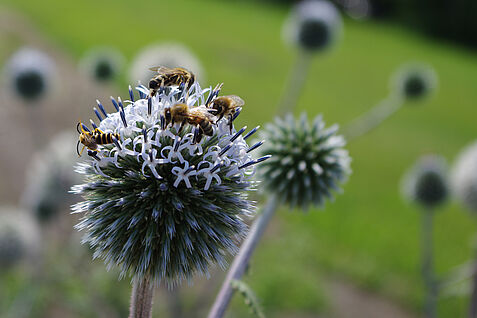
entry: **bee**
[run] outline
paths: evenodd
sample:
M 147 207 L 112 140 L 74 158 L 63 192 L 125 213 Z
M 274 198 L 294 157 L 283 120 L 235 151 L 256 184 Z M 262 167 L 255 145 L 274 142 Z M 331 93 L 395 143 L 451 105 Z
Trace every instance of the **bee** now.
M 180 86 L 183 82 L 188 90 L 195 81 L 195 75 L 189 71 L 184 68 L 178 67 L 174 68 L 170 68 L 163 66 L 159 66 L 150 68 L 151 71 L 156 71 L 158 74 L 149 81 L 150 96 L 154 96 L 161 87 L 168 86 L 176 85 Z
M 98 145 L 102 145 L 109 144 L 113 143 L 113 137 L 119 140 L 120 136 L 118 133 L 106 133 L 102 132 L 99 128 L 94 128 L 93 132 L 87 131 L 84 129 L 83 125 L 80 120 L 77 125 L 77 130 L 79 134 L 79 139 L 77 143 L 77 152 L 80 157 L 82 153 L 86 147 L 93 151 L 97 151 Z M 80 143 L 84 145 L 81 151 L 79 151 L 79 147 Z
M 191 109 L 187 105 L 182 103 L 178 103 L 169 108 L 165 108 L 164 115 L 166 122 L 166 126 L 170 124 L 174 125 L 174 123 L 178 122 L 182 123 L 177 133 L 180 133 L 186 123 L 193 126 L 198 127 L 198 132 L 194 139 L 194 143 L 201 140 L 203 135 L 212 136 L 213 134 L 213 125 L 214 116 L 210 114 L 204 106 Z
M 233 118 L 238 108 L 242 107 L 245 103 L 241 97 L 234 95 L 228 95 L 226 96 L 221 96 L 214 99 L 211 105 L 211 109 L 216 117 L 218 117 L 215 123 L 224 117 L 227 117 L 229 121 L 228 123 L 231 131 L 232 131 L 232 124 Z

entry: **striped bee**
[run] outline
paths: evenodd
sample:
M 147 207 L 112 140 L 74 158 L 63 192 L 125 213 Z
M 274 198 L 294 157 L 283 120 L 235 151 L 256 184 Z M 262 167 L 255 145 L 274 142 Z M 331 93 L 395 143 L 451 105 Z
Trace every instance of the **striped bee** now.
M 161 87 L 175 85 L 180 86 L 183 82 L 188 90 L 195 81 L 195 75 L 191 72 L 183 68 L 179 67 L 174 68 L 170 68 L 162 66 L 156 66 L 149 69 L 158 73 L 158 74 L 150 80 L 149 85 L 150 91 L 150 95 L 154 96 Z
M 213 121 L 213 117 L 207 110 L 204 106 L 200 107 L 189 108 L 188 105 L 182 103 L 178 103 L 169 108 L 166 108 L 164 112 L 164 116 L 166 120 L 166 126 L 170 124 L 174 125 L 175 122 L 181 123 L 178 133 L 180 133 L 186 123 L 190 125 L 198 128 L 197 136 L 194 138 L 194 142 L 200 142 L 203 135 L 212 136 L 213 134 L 213 129 L 212 125 Z
M 102 132 L 99 128 L 95 128 L 93 132 L 87 131 L 84 128 L 83 124 L 79 121 L 77 125 L 77 130 L 79 134 L 79 139 L 77 145 L 77 152 L 80 157 L 83 151 L 84 151 L 85 147 L 93 151 L 97 151 L 98 145 L 102 145 L 109 144 L 113 143 L 113 137 L 119 140 L 121 136 L 117 133 L 106 133 Z M 84 145 L 81 151 L 79 151 L 79 147 L 80 143 Z
M 214 115 L 218 117 L 217 122 L 224 117 L 228 118 L 228 124 L 232 133 L 232 124 L 233 118 L 238 109 L 244 105 L 245 103 L 241 97 L 234 95 L 228 95 L 226 96 L 222 96 L 215 98 L 211 104 L 209 112 L 213 111 Z

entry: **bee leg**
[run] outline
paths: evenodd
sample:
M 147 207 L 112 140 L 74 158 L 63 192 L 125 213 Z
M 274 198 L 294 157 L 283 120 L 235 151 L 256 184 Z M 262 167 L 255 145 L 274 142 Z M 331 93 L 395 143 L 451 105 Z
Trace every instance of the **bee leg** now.
M 81 155 L 84 150 L 86 146 L 84 144 L 82 149 L 79 153 L 79 157 L 81 157 Z
M 232 134 L 233 124 L 233 119 L 232 121 L 233 116 L 231 115 L 229 115 L 228 121 L 229 119 L 228 123 L 230 131 L 230 134 Z
M 185 120 L 183 120 L 177 133 L 178 134 L 180 134 L 182 131 L 187 121 Z
M 105 133 L 98 128 L 95 128 L 93 132 L 93 134 L 103 134 Z
M 200 142 L 202 139 L 203 133 L 201 129 L 200 128 L 197 130 L 198 132 L 196 137 L 195 140 L 196 143 L 200 143 Z

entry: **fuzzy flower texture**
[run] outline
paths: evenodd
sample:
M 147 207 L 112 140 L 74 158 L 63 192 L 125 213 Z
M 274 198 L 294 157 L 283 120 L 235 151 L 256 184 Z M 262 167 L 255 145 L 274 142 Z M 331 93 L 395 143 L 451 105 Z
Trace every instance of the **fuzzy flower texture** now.
M 269 190 L 286 203 L 306 210 L 310 206 L 322 206 L 327 199 L 333 199 L 332 190 L 340 190 L 340 184 L 346 180 L 351 171 L 350 167 L 351 159 L 344 147 L 346 143 L 343 137 L 337 134 L 338 128 L 336 124 L 327 129 L 321 115 L 316 116 L 310 126 L 306 114 L 302 114 L 300 120 L 296 120 L 289 114 L 283 118 L 277 117 L 274 123 L 267 125 L 261 136 L 268 141 L 262 151 L 273 156 L 272 159 L 260 166 L 264 181 Z
M 186 103 L 190 109 L 202 110 L 219 95 L 220 87 L 202 89 L 196 81 L 188 90 L 183 85 L 166 87 L 150 98 L 148 89 L 143 86 L 136 87 L 141 98 L 135 101 L 133 90 L 129 89 L 130 101 L 111 100 L 116 112 L 108 114 L 100 101 L 94 111 L 99 120 L 99 126 L 91 121 L 92 128 L 98 127 L 103 133 L 119 133 L 119 140 L 113 137 L 113 143 L 102 145 L 95 151 L 87 150 L 91 159 L 78 165 L 77 171 L 85 176 L 86 183 L 73 187 L 73 192 L 82 195 L 86 200 L 75 205 L 72 211 L 85 214 L 76 228 L 85 231 L 84 242 L 89 244 L 95 250 L 94 257 L 104 259 L 109 268 L 117 264 L 121 269 L 121 276 L 131 274 L 134 279 L 149 278 L 156 282 L 163 281 L 171 285 L 190 278 L 196 273 L 207 274 L 209 265 L 216 263 L 224 268 L 226 252 L 237 252 L 237 241 L 245 236 L 247 229 L 244 218 L 254 214 L 254 203 L 248 199 L 248 192 L 255 187 L 251 178 L 255 171 L 255 164 L 265 160 L 270 156 L 254 159 L 250 153 L 260 145 L 248 146 L 246 140 L 257 131 L 258 127 L 246 132 L 246 126 L 237 131 L 229 126 L 229 119 L 224 117 L 213 124 L 213 136 L 205 136 L 197 143 L 198 128 L 188 124 L 180 131 L 180 124 L 166 125 L 165 110 L 178 103 Z

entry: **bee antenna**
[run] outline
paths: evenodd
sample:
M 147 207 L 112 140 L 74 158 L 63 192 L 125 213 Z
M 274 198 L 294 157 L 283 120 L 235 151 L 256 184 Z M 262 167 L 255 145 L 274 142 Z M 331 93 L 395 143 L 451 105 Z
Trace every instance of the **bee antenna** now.
M 81 123 L 81 121 L 79 121 L 76 127 L 77 128 L 77 132 L 81 134 L 81 130 L 80 132 L 79 127 Z
M 77 145 L 77 152 L 78 156 L 81 156 L 81 154 L 80 154 L 78 146 L 80 145 L 80 140 L 78 140 Z

